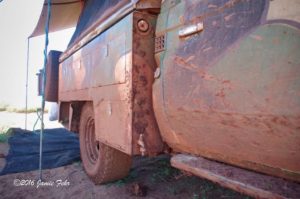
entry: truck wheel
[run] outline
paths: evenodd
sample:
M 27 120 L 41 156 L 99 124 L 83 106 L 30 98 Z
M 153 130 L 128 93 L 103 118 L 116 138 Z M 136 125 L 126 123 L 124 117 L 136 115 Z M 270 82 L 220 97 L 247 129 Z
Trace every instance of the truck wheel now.
M 127 175 L 131 166 L 131 156 L 128 155 L 120 151 L 106 145 L 96 140 L 95 135 L 95 128 L 94 113 L 92 103 L 87 103 L 83 106 L 81 114 L 79 131 L 80 143 L 80 150 L 83 166 L 88 176 L 92 179 L 95 184 L 99 184 L 108 182 L 120 179 Z

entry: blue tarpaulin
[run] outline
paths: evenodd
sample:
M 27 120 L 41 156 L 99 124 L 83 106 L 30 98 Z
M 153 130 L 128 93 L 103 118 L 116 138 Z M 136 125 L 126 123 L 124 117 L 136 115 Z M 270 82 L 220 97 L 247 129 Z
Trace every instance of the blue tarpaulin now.
M 6 157 L 6 164 L 4 168 L 0 173 L 0 175 L 11 173 L 15 173 L 27 171 L 37 170 L 39 166 L 39 147 L 40 135 L 38 130 L 34 132 L 21 129 L 17 128 L 13 128 L 11 136 L 8 140 L 9 146 L 10 146 L 8 154 Z M 63 128 L 58 128 L 56 129 L 45 129 L 43 136 L 43 149 L 42 168 L 47 169 L 54 168 L 70 164 L 75 161 L 79 161 L 80 159 L 79 139 L 77 134 L 70 132 Z

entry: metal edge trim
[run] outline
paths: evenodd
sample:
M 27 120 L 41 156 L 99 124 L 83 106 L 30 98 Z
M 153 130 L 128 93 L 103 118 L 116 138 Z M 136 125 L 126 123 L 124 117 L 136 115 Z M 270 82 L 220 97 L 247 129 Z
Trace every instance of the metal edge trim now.
M 132 2 L 123 7 L 119 10 L 113 14 L 107 19 L 101 23 L 101 19 L 96 21 L 94 24 L 96 24 L 100 23 L 94 30 L 90 31 L 88 31 L 82 39 L 81 39 L 71 47 L 69 48 L 64 52 L 62 54 L 59 59 L 60 64 L 62 62 L 69 57 L 83 46 L 89 42 L 101 33 L 105 31 L 108 27 L 112 25 L 128 14 L 135 9 L 135 3 L 133 0 Z M 90 26 L 93 27 L 93 26 L 94 25 Z

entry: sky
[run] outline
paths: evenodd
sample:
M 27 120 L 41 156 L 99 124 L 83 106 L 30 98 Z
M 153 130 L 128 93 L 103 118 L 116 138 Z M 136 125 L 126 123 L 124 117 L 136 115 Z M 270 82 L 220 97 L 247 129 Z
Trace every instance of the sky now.
M 16 108 L 25 108 L 26 71 L 27 61 L 27 39 L 33 31 L 39 18 L 44 0 L 0 0 L 0 105 L 6 104 Z M 40 107 L 40 97 L 37 96 L 37 78 L 36 74 L 43 66 L 43 53 L 45 42 L 45 35 L 30 38 L 29 65 L 28 100 L 28 104 L 29 108 L 33 108 Z M 74 31 L 74 28 L 49 34 L 49 43 L 48 50 L 57 50 L 64 51 Z

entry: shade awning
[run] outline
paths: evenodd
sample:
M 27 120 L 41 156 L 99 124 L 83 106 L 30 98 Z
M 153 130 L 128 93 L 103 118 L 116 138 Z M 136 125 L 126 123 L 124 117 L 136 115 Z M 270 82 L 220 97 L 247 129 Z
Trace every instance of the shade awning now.
M 76 26 L 79 17 L 82 9 L 84 0 L 52 0 L 51 3 L 51 16 L 50 21 L 49 32 L 53 32 L 69 28 Z M 33 37 L 41 35 L 45 33 L 45 24 L 47 16 L 47 0 L 44 0 L 44 4 L 42 10 L 39 20 L 33 32 L 29 37 Z

